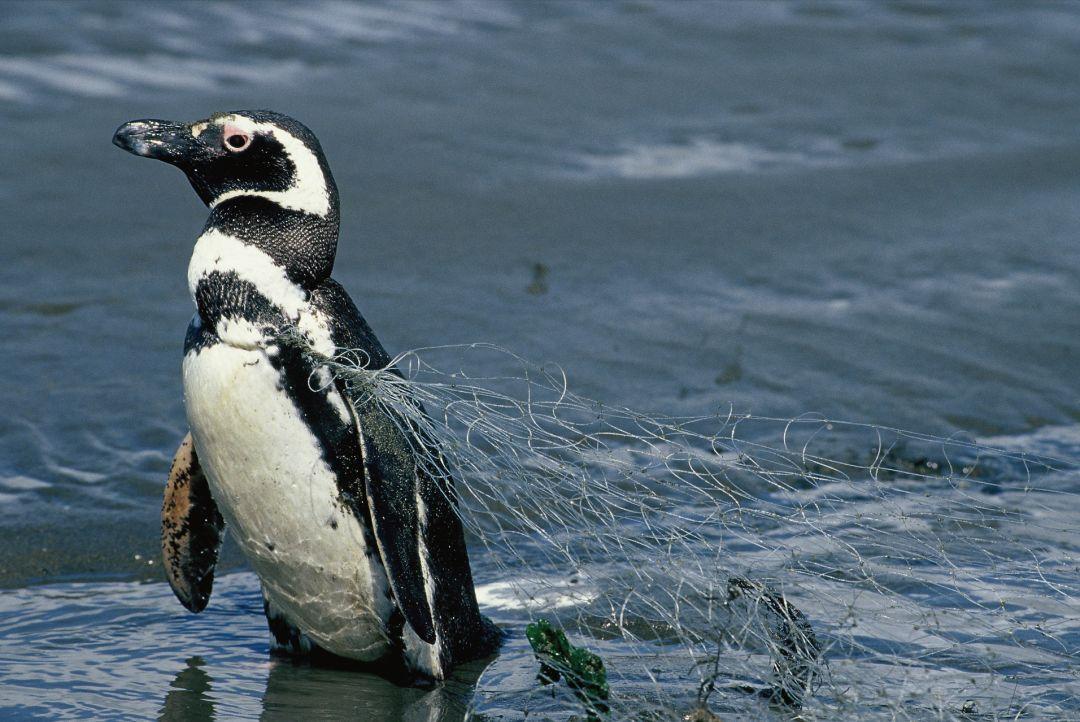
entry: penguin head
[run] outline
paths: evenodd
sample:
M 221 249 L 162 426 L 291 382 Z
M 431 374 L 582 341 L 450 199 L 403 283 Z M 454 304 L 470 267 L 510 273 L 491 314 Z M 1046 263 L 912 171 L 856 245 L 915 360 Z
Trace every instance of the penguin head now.
M 199 197 L 211 208 L 237 197 L 254 196 L 268 199 L 286 209 L 325 218 L 337 215 L 337 194 L 335 185 L 318 140 L 310 130 L 296 120 L 274 112 L 260 110 L 220 113 L 193 123 L 187 123 L 148 119 L 130 121 L 119 127 L 113 138 L 114 144 L 136 155 L 161 160 L 179 168 L 185 173 Z

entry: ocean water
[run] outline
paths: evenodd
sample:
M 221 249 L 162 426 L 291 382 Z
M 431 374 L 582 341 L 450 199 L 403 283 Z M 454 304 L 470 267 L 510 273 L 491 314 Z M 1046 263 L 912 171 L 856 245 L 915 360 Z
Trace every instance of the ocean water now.
M 698 414 L 722 407 L 783 418 L 809 412 L 946 436 L 960 432 L 1077 462 L 1080 447 L 1080 7 L 1061 3 L 679 3 L 658 1 L 562 2 L 251 3 L 7 2 L 0 5 L 0 322 L 5 362 L 0 394 L 0 715 L 7 717 L 280 718 L 460 719 L 481 682 L 492 719 L 519 709 L 534 670 L 521 640 L 511 641 L 496 667 L 464 669 L 438 690 L 401 689 L 366 675 L 292 665 L 268 658 L 256 580 L 227 546 L 212 607 L 197 617 L 182 612 L 163 580 L 158 559 L 158 511 L 169 458 L 185 432 L 179 373 L 184 330 L 193 310 L 184 282 L 187 259 L 206 212 L 176 170 L 123 155 L 109 141 L 119 123 L 142 116 L 194 120 L 225 109 L 269 108 L 300 118 L 320 137 L 342 194 L 342 234 L 335 272 L 390 351 L 482 340 L 564 367 L 574 391 L 606 402 L 663 413 Z M 520 624 L 513 611 L 491 609 L 498 622 Z M 1080 493 L 1075 476 L 1061 490 Z

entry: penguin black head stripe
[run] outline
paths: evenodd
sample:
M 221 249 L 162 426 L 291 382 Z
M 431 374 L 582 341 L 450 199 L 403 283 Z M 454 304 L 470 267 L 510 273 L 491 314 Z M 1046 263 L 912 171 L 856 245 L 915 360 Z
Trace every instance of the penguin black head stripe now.
M 263 197 L 287 209 L 324 217 L 336 211 L 337 197 L 335 185 L 317 138 L 302 124 L 282 114 L 259 110 L 216 114 L 205 120 L 189 124 L 150 119 L 127 122 L 114 134 L 114 143 L 134 154 L 164 161 L 183 170 L 200 198 L 212 208 L 229 199 L 242 196 Z
M 426 677 L 443 678 L 454 664 L 493 653 L 502 635 L 479 611 L 452 479 L 433 478 L 413 454 L 434 441 L 409 435 L 413 425 L 372 401 L 359 401 L 306 353 L 305 346 L 327 357 L 349 348 L 383 368 L 391 359 L 342 287 L 330 277 L 338 238 L 338 196 L 317 138 L 296 120 L 268 111 L 235 111 L 190 124 L 156 120 L 134 120 L 118 128 L 113 143 L 137 155 L 162 160 L 181 169 L 212 212 L 194 247 L 188 270 L 189 289 L 198 310 L 187 329 L 183 365 L 184 400 L 190 432 L 175 456 L 162 511 L 162 547 L 168 581 L 183 605 L 200 612 L 209 601 L 219 545 L 226 531 L 232 534 L 261 581 L 273 648 L 287 653 L 339 656 Z

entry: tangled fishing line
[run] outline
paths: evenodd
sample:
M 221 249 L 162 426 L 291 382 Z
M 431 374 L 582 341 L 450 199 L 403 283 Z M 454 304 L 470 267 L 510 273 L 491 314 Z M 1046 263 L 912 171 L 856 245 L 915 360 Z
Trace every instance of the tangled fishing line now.
M 402 354 L 387 369 L 371 369 L 364 355 L 346 350 L 331 358 L 303 350 L 316 367 L 329 369 L 357 404 L 378 403 L 417 442 L 412 452 L 432 477 L 453 477 L 483 607 L 505 613 L 496 619 L 522 640 L 525 627 L 571 657 L 579 647 L 603 662 L 601 678 L 588 680 L 543 654 L 546 683 L 567 675 L 567 686 L 486 691 L 481 678 L 474 708 L 478 716 L 528 703 L 540 717 L 713 720 L 781 713 L 803 718 L 998 719 L 1080 716 L 1080 461 L 964 438 L 940 438 L 889 428 L 810 417 L 775 419 L 727 412 L 695 417 L 646 415 L 573 395 L 561 370 L 540 367 L 495 346 L 475 344 L 423 349 Z M 507 370 L 487 376 L 468 376 L 469 366 Z

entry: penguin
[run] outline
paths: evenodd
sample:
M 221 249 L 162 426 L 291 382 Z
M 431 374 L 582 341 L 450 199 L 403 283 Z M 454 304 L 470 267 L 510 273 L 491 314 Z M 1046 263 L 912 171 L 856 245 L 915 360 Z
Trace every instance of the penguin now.
M 456 664 L 493 655 L 502 634 L 479 610 L 452 479 L 418 463 L 417 448 L 439 454 L 435 442 L 409 430 L 416 428 L 373 402 L 354 399 L 303 347 L 327 357 L 347 348 L 367 356 L 370 368 L 387 368 L 392 360 L 342 286 L 331 278 L 339 232 L 339 196 L 316 135 L 298 121 L 272 111 L 228 111 L 194 123 L 145 119 L 121 124 L 112 142 L 133 154 L 163 161 L 182 170 L 211 215 L 193 248 L 186 279 L 197 310 L 187 329 L 182 367 L 184 400 L 189 432 L 175 453 L 162 508 L 162 549 L 167 579 L 182 605 L 196 614 L 209 604 L 218 552 L 227 529 L 260 579 L 273 651 L 297 656 L 352 660 L 382 671 L 399 670 L 413 680 L 442 680 Z

